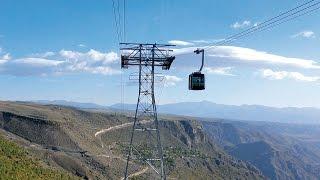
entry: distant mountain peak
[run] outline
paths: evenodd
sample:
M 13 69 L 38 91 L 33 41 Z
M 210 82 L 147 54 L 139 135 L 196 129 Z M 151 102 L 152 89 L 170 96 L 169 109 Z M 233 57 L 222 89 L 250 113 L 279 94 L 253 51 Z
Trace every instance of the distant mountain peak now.
M 39 101 L 34 101 L 32 102 L 46 105 L 56 105 L 69 106 L 78 108 L 89 109 L 107 109 L 110 107 L 106 106 L 100 105 L 93 103 L 76 102 L 63 100 L 37 100 Z
M 320 109 L 310 107 L 306 108 L 299 108 L 295 107 L 281 108 L 271 107 L 260 105 L 229 105 L 219 104 L 206 100 L 196 102 L 183 102 L 159 105 L 158 106 L 158 112 L 160 113 L 180 115 L 208 118 L 233 119 L 234 120 L 262 121 L 271 122 L 289 123 L 312 124 L 320 124 Z M 119 103 L 109 106 L 105 106 L 92 103 L 83 103 L 68 101 L 60 100 L 50 101 L 44 100 L 39 101 L 34 101 L 35 103 L 61 105 L 87 109 L 114 109 L 135 110 L 137 104 L 125 104 Z

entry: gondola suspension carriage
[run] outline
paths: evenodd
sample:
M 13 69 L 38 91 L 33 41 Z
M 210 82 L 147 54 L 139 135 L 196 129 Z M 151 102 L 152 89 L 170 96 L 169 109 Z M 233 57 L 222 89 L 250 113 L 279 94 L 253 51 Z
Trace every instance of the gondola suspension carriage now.
M 200 72 L 202 71 L 204 64 L 204 49 L 198 49 L 194 51 L 194 53 L 199 54 L 201 53 L 202 55 L 202 63 L 200 68 L 199 71 L 193 73 L 189 75 L 189 90 L 204 90 L 205 88 L 205 75 Z

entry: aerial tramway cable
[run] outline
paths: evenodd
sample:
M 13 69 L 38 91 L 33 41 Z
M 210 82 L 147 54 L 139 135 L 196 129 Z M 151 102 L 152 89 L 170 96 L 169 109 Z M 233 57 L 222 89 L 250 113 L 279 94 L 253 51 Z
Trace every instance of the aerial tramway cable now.
M 126 42 L 126 36 L 127 38 L 126 33 L 126 0 L 123 0 L 123 41 Z
M 320 9 L 320 6 L 318 6 L 320 3 L 319 1 L 312 0 L 304 3 L 296 7 L 278 15 L 267 20 L 255 26 L 249 28 L 239 33 L 230 36 L 220 41 L 206 47 L 202 49 L 198 49 L 193 52 L 197 54 L 203 53 L 202 54 L 202 63 L 199 71 L 197 72 L 193 72 L 193 73 L 189 75 L 189 90 L 204 90 L 205 88 L 205 78 L 204 74 L 200 73 L 204 65 L 204 51 L 206 50 L 213 49 L 218 47 L 235 41 L 244 37 L 246 37 L 254 33 L 255 32 L 260 32 L 274 27 L 279 25 L 297 18 L 304 15 L 309 14 L 314 11 Z M 189 54 L 187 53 L 181 53 L 184 54 Z
M 116 0 L 112 0 L 112 4 L 114 17 L 115 24 L 117 37 L 118 41 L 118 44 L 123 41 L 126 41 L 127 36 L 126 35 L 126 0 L 123 0 L 123 4 L 122 9 L 123 7 L 123 13 L 121 17 L 120 2 L 120 0 L 117 0 L 117 4 L 115 1 Z M 121 98 L 121 110 L 123 114 L 124 112 L 124 95 L 125 97 L 124 88 L 125 84 L 123 80 L 123 72 L 122 70 L 120 77 L 121 75 L 120 84 L 121 90 L 120 94 Z M 123 21 L 122 23 L 120 22 Z
M 304 15 L 310 14 L 311 13 L 319 9 L 320 9 L 320 2 L 315 0 L 310 0 L 296 7 L 286 11 L 259 24 L 255 26 L 249 28 L 245 30 L 230 36 L 220 41 L 211 44 L 204 47 L 204 50 L 208 50 L 211 49 L 216 48 L 223 45 L 229 44 L 235 41 L 248 36 L 256 32 L 259 32 L 264 31 L 279 25 L 295 19 Z M 192 51 L 189 52 L 178 54 L 181 55 L 192 53 Z
M 122 37 L 121 33 L 122 34 L 120 29 L 121 27 L 120 28 L 119 16 L 117 12 L 115 0 L 112 0 L 112 5 L 114 20 L 115 25 L 116 29 L 116 33 L 118 41 L 118 43 L 122 40 L 121 37 L 122 39 L 121 35 Z
M 121 105 L 122 113 L 124 113 L 125 109 L 124 105 L 125 93 L 125 83 L 123 81 L 123 70 L 122 68 L 121 77 Z M 123 26 L 123 37 L 122 41 L 126 41 L 126 0 L 123 0 L 123 24 L 122 22 Z
M 297 18 L 315 11 L 316 10 L 320 9 L 320 6 L 317 7 L 317 5 L 320 5 L 320 2 L 317 2 L 304 8 L 294 12 L 290 11 L 291 12 L 293 12 L 291 14 L 284 16 L 282 15 L 277 17 L 281 17 L 276 19 L 272 18 L 270 18 L 275 20 L 273 21 L 269 21 L 269 20 L 257 25 L 258 26 L 252 27 L 242 32 L 232 36 L 214 44 L 213 46 L 206 47 L 205 50 L 215 48 L 218 46 L 224 45 L 232 42 L 244 37 L 246 37 L 254 33 L 255 32 L 260 32 L 274 27 L 279 25 Z
M 200 90 L 204 90 L 204 75 L 202 75 L 201 72 L 204 62 L 204 51 L 207 50 L 216 48 L 224 45 L 229 44 L 235 41 L 249 36 L 256 32 L 261 32 L 282 24 L 292 20 L 320 9 L 320 2 L 315 0 L 310 0 L 296 7 L 286 11 L 263 22 L 255 26 L 249 28 L 245 30 L 230 36 L 222 40 L 206 46 L 202 50 L 202 64 L 200 70 L 194 74 L 201 74 L 198 78 L 203 78 L 203 88 L 201 84 Z M 120 31 L 120 36 L 122 35 L 124 41 L 126 38 L 126 24 L 125 26 L 126 20 L 126 0 L 123 0 L 123 31 Z M 118 1 L 117 11 L 118 13 L 118 18 L 114 18 L 117 20 L 121 19 L 119 7 L 119 0 Z M 189 77 L 189 89 L 194 90 L 190 87 L 191 82 L 190 77 L 193 76 L 192 73 Z M 115 27 L 121 27 L 121 22 L 117 22 Z M 179 54 L 180 55 L 192 53 L 190 52 Z M 196 53 L 197 50 L 193 51 Z M 113 5 L 115 1 L 113 0 Z M 117 39 L 122 39 L 121 37 Z
M 254 30 L 258 27 L 273 21 L 273 20 L 277 20 L 275 19 L 280 18 L 285 15 L 296 10 L 298 10 L 298 9 L 303 7 L 315 1 L 316 0 L 312 0 L 307 2 L 306 2 L 296 7 L 285 12 L 281 13 L 280 14 L 265 21 L 261 23 L 260 23 L 256 26 L 251 27 L 243 31 L 236 34 L 230 36 L 221 41 L 222 42 L 228 39 L 233 39 L 238 36 L 243 35 L 243 34 L 248 32 L 252 30 Z

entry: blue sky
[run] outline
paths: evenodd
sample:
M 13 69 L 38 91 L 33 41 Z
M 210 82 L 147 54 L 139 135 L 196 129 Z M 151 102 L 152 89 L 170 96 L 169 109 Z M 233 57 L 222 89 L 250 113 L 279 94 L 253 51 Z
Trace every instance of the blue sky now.
M 205 100 L 225 104 L 256 104 L 281 107 L 288 106 L 306 107 L 312 106 L 320 108 L 320 53 L 319 49 L 320 39 L 320 10 L 267 31 L 261 32 L 228 45 L 208 50 L 204 72 L 207 76 L 207 89 L 200 92 L 188 91 L 187 78 L 189 73 L 198 69 L 200 64 L 200 57 L 190 54 L 181 56 L 181 52 L 188 52 L 198 47 L 206 46 L 208 42 L 213 42 L 243 30 L 304 2 L 296 0 L 265 0 L 261 1 L 251 0 L 232 1 L 228 0 L 160 0 L 156 1 L 138 0 L 127 0 L 127 38 L 129 42 L 170 43 L 177 44 L 176 51 L 177 57 L 171 70 L 163 72 L 167 75 L 165 85 L 158 85 L 158 104 L 168 103 Z M 0 79 L 1 87 L 0 100 L 66 100 L 82 102 L 92 102 L 105 105 L 121 102 L 121 82 L 127 83 L 129 73 L 137 72 L 134 68 L 122 71 L 119 66 L 117 39 L 111 0 L 92 1 L 86 0 L 30 0 L 26 1 L 0 0 Z M 126 103 L 135 103 L 137 94 L 137 86 L 127 85 L 123 94 Z

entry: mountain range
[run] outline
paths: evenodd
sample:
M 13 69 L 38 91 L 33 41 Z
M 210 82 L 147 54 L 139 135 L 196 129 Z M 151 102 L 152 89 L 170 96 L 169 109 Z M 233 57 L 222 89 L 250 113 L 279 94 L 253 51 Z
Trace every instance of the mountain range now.
M 272 122 L 278 120 L 262 121 L 265 117 L 256 117 L 257 119 L 250 121 L 234 120 L 160 114 L 159 117 L 165 153 L 168 158 L 167 165 L 168 177 L 182 179 L 260 179 L 283 180 L 299 179 L 304 180 L 317 180 L 320 175 L 320 124 L 304 124 Z M 16 102 L 0 102 L 0 136 L 19 145 L 35 156 L 52 169 L 60 169 L 64 173 L 84 179 L 117 179 L 122 176 L 125 156 L 124 148 L 129 137 L 130 128 L 129 124 L 133 121 L 132 112 L 128 113 L 119 112 L 116 106 L 106 107 L 82 103 L 55 101 L 47 104 L 53 104 L 64 103 L 64 105 L 42 105 L 38 103 Z M 132 176 L 144 178 L 153 176 L 152 172 L 145 165 L 134 162 Z M 144 136 L 138 136 L 138 141 L 144 142 Z M 303 116 L 304 120 L 308 123 L 309 116 Z M 82 108 L 69 107 L 71 103 Z M 195 113 L 201 106 L 189 111 Z M 277 108 L 269 108 L 273 114 Z M 292 108 L 282 108 L 287 110 Z M 305 108 L 295 108 L 300 110 Z
M 205 118 L 231 119 L 236 120 L 257 121 L 274 122 L 288 123 L 311 124 L 320 124 L 320 109 L 309 107 L 300 108 L 294 107 L 278 108 L 259 105 L 242 105 L 238 106 L 234 105 L 229 105 L 217 104 L 212 102 L 206 101 L 199 102 L 185 102 L 170 104 L 158 105 L 158 113 L 198 117 Z M 67 106 L 71 106 L 84 109 L 118 110 L 122 109 L 127 110 L 135 110 L 136 106 L 135 104 L 116 104 L 109 106 L 98 105 L 93 103 L 82 103 L 59 100 L 57 101 L 47 101 L 44 100 L 40 101 L 35 101 L 36 103 L 45 104 L 50 104 Z
M 40 105 L 35 103 L 17 102 L 6 102 L 0 101 L 0 145 L 2 141 L 13 143 L 15 147 L 9 149 L 22 149 L 26 152 L 26 163 L 31 163 L 31 157 L 36 158 L 40 164 L 49 169 L 49 173 L 59 170 L 67 178 L 77 176 L 69 179 L 119 179 L 123 178 L 129 146 L 128 142 L 133 121 L 133 117 L 116 112 L 104 112 L 83 110 L 78 108 L 55 105 Z M 233 158 L 212 142 L 203 130 L 201 124 L 194 120 L 181 117 L 160 117 L 159 123 L 161 134 L 163 151 L 165 158 L 165 171 L 168 179 L 232 179 L 236 178 L 240 180 L 251 179 L 256 180 L 265 178 L 258 169 L 246 162 Z M 150 156 L 152 146 L 145 140 L 150 138 L 149 134 L 139 132 L 135 139 L 135 150 L 132 155 L 132 160 L 128 169 L 130 179 L 157 179 L 158 175 L 152 168 L 158 165 L 157 161 L 149 162 L 152 166 L 142 162 L 141 158 Z M 10 152 L 3 154 L 0 146 L 0 159 L 10 159 L 7 164 L 12 166 L 4 168 L 0 165 L 0 177 L 9 177 L 15 179 L 24 179 L 25 175 L 17 177 L 21 174 L 25 174 L 25 168 L 16 163 L 18 158 L 12 156 Z M 30 179 L 41 179 L 42 173 Z M 151 122 L 146 120 L 146 124 Z

